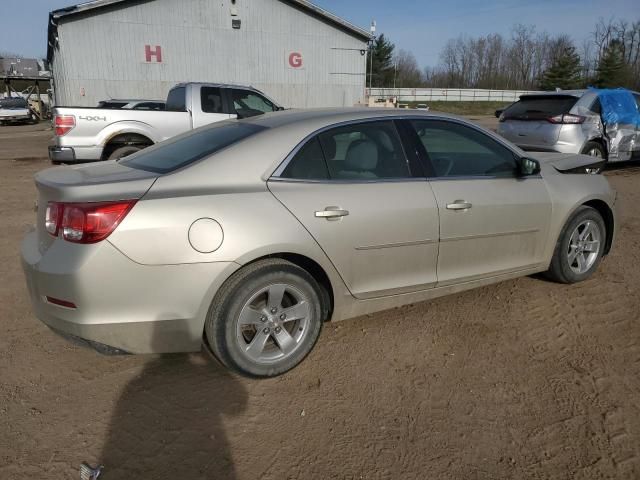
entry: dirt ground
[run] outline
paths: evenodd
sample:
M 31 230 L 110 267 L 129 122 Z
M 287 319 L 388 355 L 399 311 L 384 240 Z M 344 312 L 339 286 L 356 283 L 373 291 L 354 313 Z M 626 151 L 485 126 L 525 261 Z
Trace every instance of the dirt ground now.
M 525 278 L 337 324 L 327 324 L 314 351 L 298 368 L 279 378 L 259 382 L 230 375 L 203 354 L 162 356 L 105 356 L 69 344 L 49 331 L 32 315 L 19 262 L 19 241 L 34 220 L 34 172 L 49 166 L 44 157 L 49 133 L 46 126 L 0 128 L 0 326 L 0 479 L 77 479 L 80 462 L 105 464 L 104 479 L 261 479 L 559 479 L 640 478 L 640 269 L 640 167 L 626 166 L 606 173 L 621 197 L 621 229 L 614 249 L 593 278 L 579 285 L 562 286 L 536 278 Z

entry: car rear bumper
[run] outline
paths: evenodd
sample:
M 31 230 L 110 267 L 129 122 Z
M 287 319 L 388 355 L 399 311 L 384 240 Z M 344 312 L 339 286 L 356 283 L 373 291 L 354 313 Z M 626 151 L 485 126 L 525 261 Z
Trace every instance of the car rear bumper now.
M 5 116 L 0 116 L 0 121 L 3 122 L 13 122 L 28 121 L 32 120 L 32 116 L 30 115 L 7 115 Z
M 36 232 L 30 232 L 22 243 L 22 264 L 34 313 L 45 324 L 68 338 L 78 339 L 99 351 L 109 353 L 160 353 L 198 351 L 201 346 L 204 324 L 210 303 L 218 287 L 239 266 L 231 262 L 221 262 L 175 265 L 148 266 L 133 262 L 107 241 L 92 245 L 79 245 L 57 239 L 42 256 L 40 252 Z M 58 300 L 72 303 L 75 308 L 54 304 Z
M 74 149 L 70 147 L 48 146 L 49 157 L 52 162 L 60 162 L 65 163 L 72 162 L 76 162 L 76 158 Z

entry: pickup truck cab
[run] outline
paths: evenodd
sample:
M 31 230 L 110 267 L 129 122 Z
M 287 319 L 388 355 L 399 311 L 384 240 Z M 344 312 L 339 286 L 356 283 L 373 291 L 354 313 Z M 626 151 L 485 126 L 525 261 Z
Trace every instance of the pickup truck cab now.
M 121 158 L 159 142 L 193 129 L 212 123 L 234 118 L 243 118 L 283 109 L 261 92 L 251 87 L 235 85 L 200 83 L 181 83 L 169 90 L 164 111 L 127 110 L 123 109 L 72 107 L 54 107 L 53 114 L 55 136 L 49 148 L 49 157 L 53 163 L 69 163 L 95 161 Z

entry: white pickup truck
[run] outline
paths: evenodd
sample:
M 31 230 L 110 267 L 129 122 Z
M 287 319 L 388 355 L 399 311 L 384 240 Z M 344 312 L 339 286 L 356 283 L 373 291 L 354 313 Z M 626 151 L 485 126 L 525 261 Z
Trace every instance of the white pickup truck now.
M 283 109 L 263 93 L 251 87 L 222 84 L 196 83 L 177 84 L 169 92 L 164 111 L 124 110 L 120 109 L 73 107 L 54 107 L 53 114 L 55 136 L 49 148 L 49 157 L 54 164 L 95 161 L 121 158 L 149 146 L 192 129 L 212 123 L 233 118 L 243 118 Z

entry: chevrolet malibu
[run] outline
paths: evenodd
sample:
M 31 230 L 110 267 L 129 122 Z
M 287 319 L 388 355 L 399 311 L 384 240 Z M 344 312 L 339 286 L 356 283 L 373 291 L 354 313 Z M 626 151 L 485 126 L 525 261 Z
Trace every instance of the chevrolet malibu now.
M 382 109 L 286 111 L 206 126 L 117 161 L 48 169 L 35 176 L 39 195 L 36 229 L 23 239 L 22 262 L 34 310 L 39 319 L 59 333 L 107 352 L 152 353 L 198 351 L 203 344 L 228 368 L 253 377 L 272 377 L 295 367 L 313 349 L 324 321 L 337 321 L 539 272 L 558 282 L 573 283 L 588 279 L 611 248 L 616 228 L 615 194 L 589 155 L 526 153 L 494 134 L 458 118 L 440 114 Z

